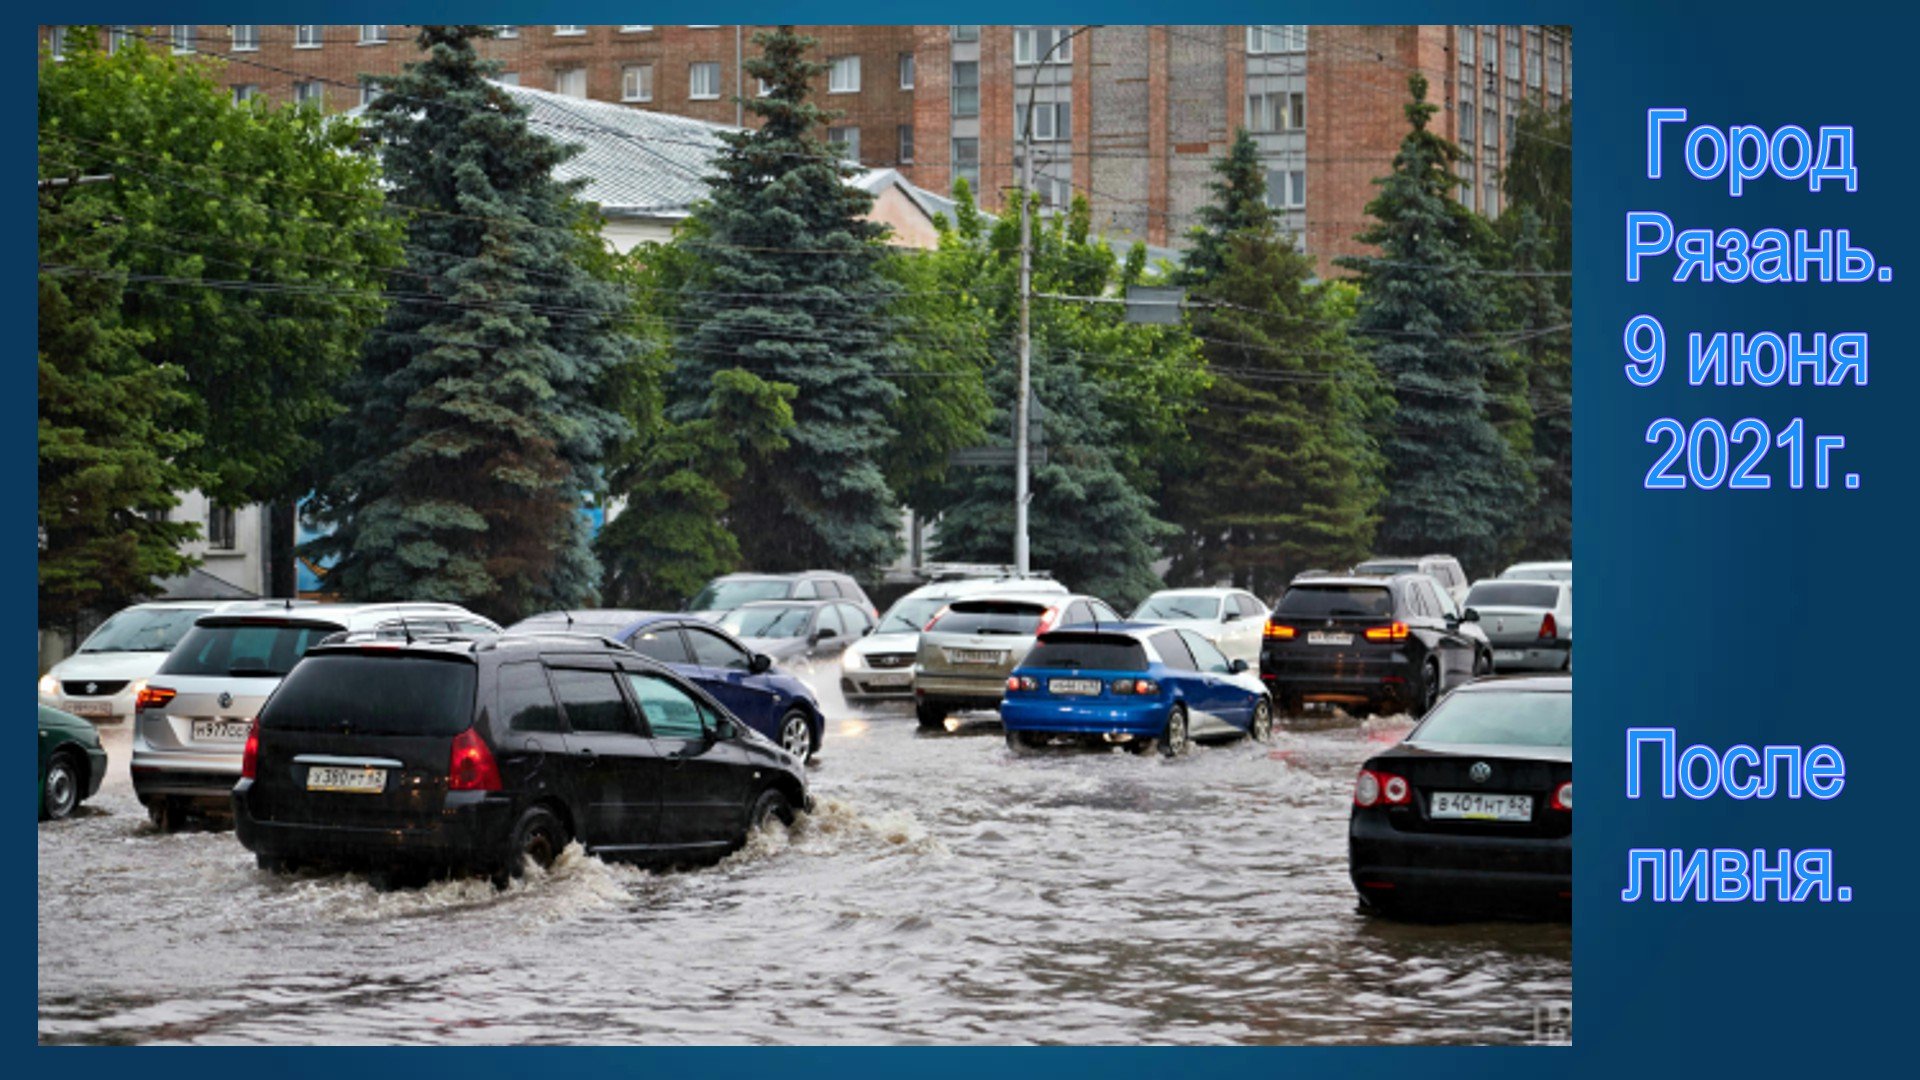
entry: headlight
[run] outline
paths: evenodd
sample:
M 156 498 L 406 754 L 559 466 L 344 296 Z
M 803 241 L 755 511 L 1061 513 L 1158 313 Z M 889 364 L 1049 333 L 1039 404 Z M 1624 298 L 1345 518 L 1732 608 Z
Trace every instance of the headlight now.
M 59 688 L 59 680 L 50 672 L 40 678 L 38 682 L 38 692 L 41 696 L 52 697 L 57 696 Z
M 865 669 L 867 666 L 865 654 L 861 650 L 850 648 L 843 653 L 842 665 L 843 669 Z

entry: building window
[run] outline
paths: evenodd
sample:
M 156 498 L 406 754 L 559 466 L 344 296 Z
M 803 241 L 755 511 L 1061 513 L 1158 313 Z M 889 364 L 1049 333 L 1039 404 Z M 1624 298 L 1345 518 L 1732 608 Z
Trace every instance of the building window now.
M 234 103 L 241 104 L 249 101 L 259 96 L 260 90 L 258 84 L 240 84 L 232 87 L 232 99 Z
M 1275 91 L 1248 95 L 1246 122 L 1248 129 L 1255 132 L 1278 132 L 1305 129 L 1305 95 L 1303 91 Z
M 380 95 L 380 91 L 376 84 L 369 82 L 364 82 L 360 85 L 358 105 L 363 108 L 373 103 Z
M 654 29 L 653 25 L 623 25 L 619 27 L 621 33 L 643 33 L 650 32 Z
M 952 40 L 956 42 L 978 42 L 980 34 L 980 25 L 952 25 L 951 30 Z
M 861 87 L 861 57 L 851 56 L 832 57 L 829 61 L 829 84 L 828 88 L 830 93 L 857 93 Z
M 1041 173 L 1035 177 L 1035 190 L 1039 193 L 1043 207 L 1049 209 L 1064 209 L 1070 206 L 1073 194 L 1073 188 L 1070 180 L 1046 173 Z
M 65 58 L 67 27 L 63 25 L 49 27 L 47 33 L 47 42 L 49 54 L 53 60 L 61 60 Z
M 1033 105 L 1033 140 L 1039 142 L 1071 140 L 1071 102 L 1047 103 L 1043 102 Z M 1015 139 L 1024 138 L 1026 108 L 1020 108 L 1015 113 Z
M 316 49 L 322 46 L 324 31 L 323 24 L 296 24 L 295 29 L 294 47 L 298 49 Z
M 583 66 L 556 70 L 554 78 L 554 91 L 561 95 L 582 98 L 587 97 L 587 72 Z
M 979 116 L 979 66 L 977 61 L 953 62 L 951 83 L 952 97 L 952 116 L 959 119 Z
M 624 66 L 622 76 L 622 101 L 651 101 L 653 97 L 653 66 L 649 64 L 636 64 Z
M 977 138 L 968 137 L 951 139 L 951 156 L 952 170 L 955 180 L 965 178 L 977 194 L 980 179 L 979 158 L 979 143 Z
M 1550 92 L 1557 95 L 1562 92 L 1564 81 L 1563 77 L 1564 67 L 1560 41 L 1557 36 L 1549 39 L 1547 55 L 1547 87 Z
M 587 27 L 583 25 L 554 25 L 552 33 L 556 36 L 581 36 L 587 34 Z
M 109 27 L 107 45 L 109 54 L 116 53 L 135 38 L 129 25 L 115 25 Z
M 1304 52 L 1306 47 L 1307 27 L 1302 24 L 1248 26 L 1246 51 L 1250 54 L 1278 54 Z
M 386 26 L 382 24 L 358 24 L 358 43 L 364 45 L 386 43 Z
M 1484 185 L 1484 198 L 1481 210 L 1488 218 L 1497 216 L 1497 206 L 1498 186 L 1496 181 L 1489 176 Z
M 1266 205 L 1274 209 L 1302 209 L 1305 205 L 1305 194 L 1306 174 L 1304 170 L 1270 170 L 1267 175 Z
M 1475 136 L 1475 122 L 1477 113 L 1472 88 L 1463 84 L 1460 89 L 1457 110 L 1458 121 L 1457 140 L 1463 144 L 1472 142 Z
M 898 164 L 909 165 L 914 163 L 914 127 L 910 124 L 897 126 L 898 154 Z
M 505 24 L 494 24 L 495 38 L 513 40 L 519 37 L 519 25 Z
M 1485 145 L 1490 148 L 1496 145 L 1499 127 L 1497 112 L 1493 104 L 1490 102 L 1483 107 L 1481 136 Z
M 294 82 L 293 86 L 294 100 L 297 105 L 312 105 L 318 108 L 324 108 L 324 84 L 316 80 Z
M 1541 38 L 1540 31 L 1536 29 L 1528 31 L 1526 46 L 1526 81 L 1528 86 L 1534 89 L 1539 89 L 1542 81 Z
M 1516 27 L 1508 27 L 1505 33 L 1505 52 L 1504 73 L 1508 79 L 1518 80 L 1520 76 L 1521 62 L 1520 29 Z
M 236 546 L 236 515 L 232 508 L 210 501 L 208 505 L 207 531 L 208 548 L 215 550 L 234 550 Z
M 1014 34 L 1014 52 L 1016 65 L 1029 65 L 1040 63 L 1044 57 L 1047 63 L 1069 63 L 1072 58 L 1071 27 L 1016 27 Z
M 898 60 L 899 76 L 899 88 L 905 90 L 915 89 L 915 54 L 909 52 L 899 54 Z
M 178 24 L 171 27 L 171 35 L 172 51 L 176 54 L 190 53 L 195 51 L 196 35 L 197 26 L 192 25 Z
M 1463 26 L 1458 29 L 1458 49 L 1460 62 L 1467 65 L 1472 65 L 1475 61 L 1475 44 L 1476 30 L 1471 26 Z
M 1287 199 L 1286 206 L 1290 208 L 1304 208 L 1306 204 L 1306 174 L 1304 170 L 1292 170 L 1287 173 Z
M 756 96 L 761 97 L 769 97 L 773 92 L 773 85 L 763 78 L 756 78 Z
M 718 99 L 720 91 L 720 64 L 716 62 L 694 62 L 689 65 L 689 97 L 696 100 Z
M 257 51 L 259 47 L 259 24 L 232 24 L 231 29 L 231 51 Z
M 860 131 L 857 126 L 829 127 L 827 142 L 838 150 L 842 157 L 857 164 L 860 157 Z

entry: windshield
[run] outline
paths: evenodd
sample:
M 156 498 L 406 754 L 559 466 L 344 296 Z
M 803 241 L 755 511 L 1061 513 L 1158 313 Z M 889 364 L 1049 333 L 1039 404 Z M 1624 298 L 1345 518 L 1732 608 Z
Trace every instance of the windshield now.
M 1405 740 L 1409 743 L 1466 744 L 1547 747 L 1571 747 L 1571 693 L 1559 692 L 1517 691 L 1483 691 L 1452 694 Z
M 1274 614 L 1284 616 L 1351 616 L 1384 617 L 1392 614 L 1391 592 L 1383 586 L 1331 585 L 1296 585 L 1289 589 Z
M 950 602 L 949 597 L 906 597 L 896 602 L 881 620 L 876 633 L 918 632 L 936 614 Z
M 711 582 L 690 601 L 689 608 L 694 611 L 730 610 L 754 601 L 787 598 L 790 583 L 781 579 L 724 579 Z
M 344 723 L 353 734 L 453 736 L 471 726 L 477 674 L 473 663 L 418 657 L 328 653 L 316 656 L 294 668 L 260 713 L 262 728 L 298 731 L 338 730 Z
M 798 638 L 805 635 L 813 612 L 813 607 L 801 605 L 776 605 L 763 607 L 741 608 L 730 612 L 719 620 L 719 625 L 740 637 L 769 639 Z
M 158 669 L 160 674 L 277 677 L 284 676 L 306 651 L 325 637 L 340 630 L 337 625 L 272 622 L 241 622 L 194 626 Z
M 195 620 L 212 610 L 204 607 L 180 608 L 128 608 L 112 616 L 89 636 L 78 651 L 84 653 L 127 652 L 170 652 L 192 627 Z
M 1551 609 L 1557 606 L 1560 589 L 1554 585 L 1529 583 L 1522 581 L 1495 581 L 1474 585 L 1465 602 L 1470 607 L 1518 607 Z
M 1360 575 L 1392 576 L 1397 574 L 1418 572 L 1418 563 L 1392 561 L 1368 561 L 1354 567 L 1353 574 Z
M 1133 614 L 1133 621 L 1180 620 L 1214 620 L 1219 618 L 1221 601 L 1215 597 L 1199 594 L 1163 593 L 1149 597 Z

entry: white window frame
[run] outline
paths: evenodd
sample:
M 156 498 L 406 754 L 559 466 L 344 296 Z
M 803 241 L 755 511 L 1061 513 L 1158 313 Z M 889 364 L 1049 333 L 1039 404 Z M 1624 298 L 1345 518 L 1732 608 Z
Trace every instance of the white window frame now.
M 1290 209 L 1304 209 L 1306 205 L 1306 169 L 1287 170 L 1288 191 L 1285 205 Z
M 1305 52 L 1307 42 L 1307 28 L 1305 24 L 1263 24 L 1246 26 L 1246 53 L 1250 55 L 1280 55 Z
M 298 49 L 319 49 L 323 45 L 325 33 L 324 24 L 296 24 L 293 48 Z
M 914 124 L 897 124 L 896 131 L 898 164 L 909 165 L 914 163 L 915 155 L 915 145 Z
M 171 51 L 175 56 L 197 52 L 197 24 L 175 24 L 170 27 Z
M 645 33 L 653 31 L 654 27 L 652 24 L 642 25 L 636 24 L 619 26 L 619 32 L 624 33 Z
M 716 100 L 720 97 L 721 67 L 718 62 L 708 61 L 689 61 L 689 67 L 688 100 Z M 696 82 L 696 74 L 708 71 L 712 72 L 711 89 L 701 93 Z
M 861 57 L 857 54 L 829 57 L 829 93 L 858 93 L 861 89 Z
M 586 24 L 568 24 L 566 25 L 553 25 L 553 36 L 584 36 L 589 32 Z
M 64 25 L 49 25 L 47 39 L 49 54 L 53 60 L 60 61 L 65 59 L 66 42 L 68 27 Z
M 381 91 L 374 84 L 367 82 L 362 82 L 359 88 L 359 106 L 365 108 L 381 95 Z
M 773 85 L 763 78 L 756 78 L 756 97 L 770 97 L 773 91 Z
M 1039 64 L 1044 56 L 1049 64 L 1066 64 L 1072 61 L 1071 28 L 1062 26 L 1031 26 L 1027 27 L 1016 27 L 1014 31 L 1014 54 L 1016 66 L 1033 66 Z M 1055 51 L 1056 43 L 1060 47 Z
M 385 45 L 388 41 L 386 34 L 387 24 L 357 24 L 358 34 L 357 45 Z
M 238 519 L 237 510 L 209 500 L 207 509 L 206 538 L 208 551 L 236 551 L 238 546 Z M 224 521 L 224 536 L 219 535 L 214 527 L 216 521 Z
M 554 71 L 554 92 L 561 95 L 583 99 L 587 97 L 588 76 L 586 67 L 581 64 L 567 67 L 557 67 Z M 578 78 L 579 92 L 574 94 L 563 87 L 570 78 Z
M 322 81 L 317 79 L 297 81 L 293 83 L 293 97 L 296 104 L 303 104 L 312 103 L 324 109 L 326 87 Z
M 649 62 L 622 65 L 621 100 L 629 102 L 649 102 L 653 100 L 654 73 L 654 65 Z M 635 87 L 636 76 L 640 76 L 638 81 L 644 85 Z
M 246 84 L 238 84 L 231 87 L 232 100 L 233 104 L 242 104 L 261 95 L 261 87 L 257 84 L 248 83 Z
M 519 24 L 493 24 L 496 39 L 509 40 L 518 39 L 520 35 L 519 30 Z
M 109 25 L 107 39 L 108 51 L 109 55 L 116 53 L 135 37 L 130 24 Z
M 908 90 L 914 89 L 917 76 L 917 67 L 916 54 L 912 52 L 904 52 L 899 54 L 898 64 L 899 68 L 899 89 Z
M 260 24 L 230 24 L 230 46 L 232 52 L 249 52 L 258 51 L 260 46 Z M 247 33 L 242 34 L 243 28 Z
M 860 164 L 861 143 L 860 136 L 860 127 L 856 125 L 842 125 L 828 128 L 827 141 L 829 145 L 835 147 L 842 158 L 856 165 Z

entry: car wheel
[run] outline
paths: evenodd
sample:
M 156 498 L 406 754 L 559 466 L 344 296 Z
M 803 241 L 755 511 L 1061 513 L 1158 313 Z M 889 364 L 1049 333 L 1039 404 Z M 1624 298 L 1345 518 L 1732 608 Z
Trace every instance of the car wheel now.
M 1184 705 L 1177 703 L 1170 709 L 1164 735 L 1159 742 L 1160 753 L 1165 757 L 1173 758 L 1185 755 L 1189 750 L 1191 745 L 1187 711 Z
M 776 789 L 770 788 L 760 793 L 749 813 L 748 822 L 750 830 L 763 827 L 771 821 L 776 820 L 784 826 L 791 826 L 794 822 L 795 816 L 790 803 L 784 794 Z
M 513 827 L 506 856 L 506 877 L 521 877 L 528 863 L 538 866 L 543 872 L 550 869 L 570 839 L 566 827 L 552 811 L 542 806 L 534 806 L 524 812 Z M 496 875 L 496 884 L 503 884 L 502 879 Z
M 155 828 L 165 833 L 175 833 L 186 827 L 186 804 L 180 799 L 168 797 L 161 797 L 147 807 L 150 822 Z
M 922 703 L 918 703 L 916 707 L 916 714 L 919 726 L 923 729 L 944 729 L 948 711 L 943 707 Z
M 61 820 L 71 815 L 79 803 L 82 784 L 80 767 L 72 753 L 64 750 L 55 753 L 48 764 L 40 815 L 43 820 Z
M 282 857 L 256 853 L 256 866 L 260 871 L 271 874 L 286 874 L 294 872 L 299 869 L 300 865 L 296 860 Z
M 1005 735 L 1006 744 L 1009 750 L 1016 756 L 1028 756 L 1040 748 L 1040 739 L 1032 733 L 1013 731 L 1008 731 Z
M 1415 718 L 1423 717 L 1438 700 L 1441 690 L 1441 675 L 1437 659 L 1430 657 L 1423 664 L 1420 679 L 1409 714 Z
M 810 760 L 815 752 L 812 737 L 810 719 L 805 710 L 796 708 L 786 713 L 781 720 L 779 728 L 779 743 L 782 748 L 803 762 Z
M 1264 697 L 1256 703 L 1249 727 L 1249 735 L 1252 740 L 1261 743 L 1268 743 L 1272 741 L 1273 733 L 1273 712 L 1270 700 Z

